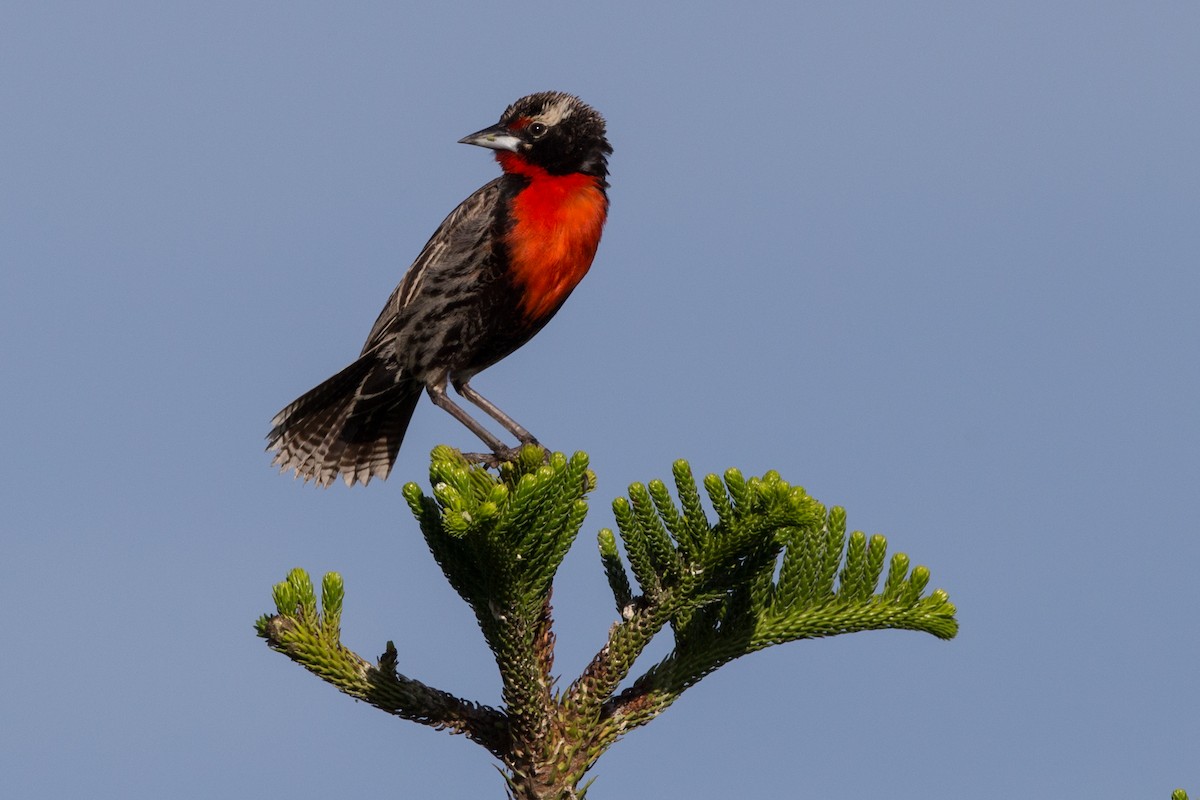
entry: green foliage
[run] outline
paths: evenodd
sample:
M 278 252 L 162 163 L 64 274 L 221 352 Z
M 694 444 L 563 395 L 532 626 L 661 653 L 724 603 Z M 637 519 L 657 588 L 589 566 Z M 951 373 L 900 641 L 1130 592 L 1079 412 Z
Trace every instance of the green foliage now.
M 482 468 L 470 466 L 457 451 L 441 446 L 434 450 L 430 476 L 434 496 L 425 496 L 418 485 L 410 482 L 403 487 L 404 496 L 419 522 L 426 541 L 449 582 L 476 613 L 490 644 L 505 633 L 497 609 L 527 618 L 540 614 L 554 575 L 581 526 L 588 510 L 584 495 L 596 484 L 584 454 L 577 454 L 569 460 L 557 453 L 544 465 L 538 448 L 523 448 L 517 462 L 503 464 L 498 479 Z
M 947 640 L 957 633 L 954 607 L 941 589 L 922 597 L 930 575 L 923 566 L 910 571 L 904 554 L 893 556 L 882 593 L 874 594 L 886 560 L 886 539 L 857 532 L 847 537 L 845 511 L 837 507 L 827 510 L 801 488 L 789 485 L 774 472 L 749 480 L 731 468 L 722 480 L 710 474 L 703 483 L 718 520 L 713 525 L 704 511 L 688 463 L 677 460 L 673 470 L 679 502 L 676 506 L 662 482 L 631 485 L 629 497 L 614 501 L 614 513 L 634 578 L 642 592 L 642 604 L 621 624 L 631 635 L 610 637 L 610 657 L 622 677 L 662 623 L 670 623 L 674 634 L 675 650 L 640 677 L 612 703 L 616 715 L 628 708 L 629 718 L 618 720 L 624 725 L 644 723 L 674 701 L 682 691 L 728 661 L 774 644 L 866 630 L 903 629 L 923 631 Z M 628 579 L 613 561 L 612 531 L 600 531 L 601 553 L 619 608 Z
M 491 709 L 436 690 L 397 672 L 399 653 L 391 642 L 374 665 L 341 645 L 339 622 L 344 591 L 340 577 L 330 572 L 322 582 L 320 606 L 308 574 L 296 569 L 273 590 L 277 614 L 262 617 L 255 626 L 269 644 L 341 690 L 399 716 L 467 735 L 504 762 L 510 794 L 516 798 L 580 798 L 579 782 L 603 752 L 622 735 L 656 717 L 694 683 L 731 660 L 775 644 L 867 630 L 909 629 L 948 639 L 957 633 L 954 607 L 941 589 L 925 595 L 930 572 L 899 553 L 888 559 L 885 537 L 846 532 L 845 510 L 825 507 L 774 472 L 748 480 L 735 469 L 702 482 L 716 521 L 711 520 L 687 462 L 677 461 L 673 468 L 675 498 L 663 482 L 636 483 L 612 505 L 619 535 L 606 528 L 598 536 L 600 557 L 619 615 L 598 655 L 565 691 L 555 692 L 550 597 L 554 575 L 582 525 L 595 481 L 582 452 L 568 458 L 529 447 L 495 473 L 469 463 L 456 451 L 441 446 L 432 453 L 430 496 L 412 482 L 402 488 L 430 549 L 450 584 L 471 608 L 499 667 L 503 688 L 504 710 Z M 618 693 L 648 643 L 669 625 L 675 643 L 671 652 Z

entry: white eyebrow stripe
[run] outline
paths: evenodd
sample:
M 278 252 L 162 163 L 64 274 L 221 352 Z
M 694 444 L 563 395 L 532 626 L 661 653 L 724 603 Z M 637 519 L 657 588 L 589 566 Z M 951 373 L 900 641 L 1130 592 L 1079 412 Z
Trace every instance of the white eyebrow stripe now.
M 544 123 L 548 126 L 553 126 L 558 124 L 564 119 L 572 114 L 575 106 L 567 99 L 557 99 L 549 105 L 539 114 L 533 117 L 533 120 Z

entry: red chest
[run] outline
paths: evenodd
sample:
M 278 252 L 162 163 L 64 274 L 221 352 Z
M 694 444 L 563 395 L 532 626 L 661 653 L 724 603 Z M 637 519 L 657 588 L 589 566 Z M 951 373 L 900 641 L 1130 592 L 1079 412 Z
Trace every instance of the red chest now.
M 528 186 L 514 197 L 510 211 L 513 223 L 506 237 L 510 274 L 522 290 L 522 313 L 528 320 L 540 320 L 553 313 L 562 303 L 588 271 L 598 247 L 607 211 L 607 199 L 594 177 L 583 175 L 554 176 L 544 173 L 531 176 Z

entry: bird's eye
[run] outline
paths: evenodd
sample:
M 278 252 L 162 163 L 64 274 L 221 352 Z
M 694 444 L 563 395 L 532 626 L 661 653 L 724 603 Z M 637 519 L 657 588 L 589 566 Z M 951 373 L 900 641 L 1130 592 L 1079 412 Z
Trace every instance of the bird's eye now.
M 534 122 L 529 125 L 527 129 L 532 137 L 540 137 L 547 132 L 548 128 L 545 124 L 538 122 Z

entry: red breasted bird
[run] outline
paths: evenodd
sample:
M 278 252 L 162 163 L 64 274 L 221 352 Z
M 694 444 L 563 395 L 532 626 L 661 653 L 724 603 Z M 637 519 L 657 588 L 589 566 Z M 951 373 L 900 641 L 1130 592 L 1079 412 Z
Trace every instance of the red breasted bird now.
M 449 397 L 447 383 L 525 444 L 539 444 L 531 434 L 468 384 L 477 373 L 515 351 L 546 325 L 586 273 L 595 255 L 607 214 L 607 156 L 611 153 L 602 116 L 571 94 L 544 92 L 521 98 L 506 109 L 498 123 L 459 140 L 493 150 L 504 174 L 470 195 L 440 225 L 393 292 L 376 321 L 357 360 L 287 406 L 274 417 L 267 443 L 281 469 L 326 487 L 340 474 L 348 485 L 388 476 L 422 391 L 485 442 L 497 458 L 510 458 L 514 452 Z

